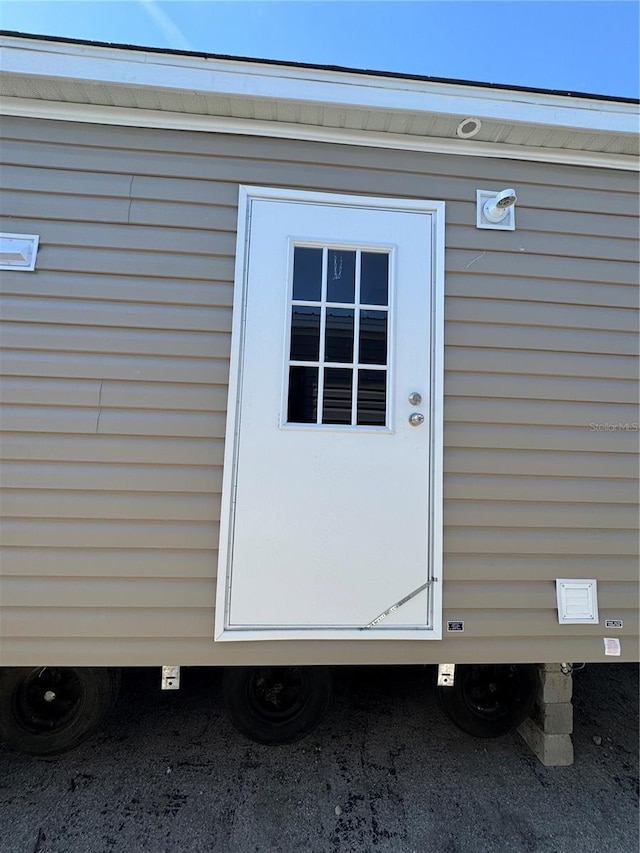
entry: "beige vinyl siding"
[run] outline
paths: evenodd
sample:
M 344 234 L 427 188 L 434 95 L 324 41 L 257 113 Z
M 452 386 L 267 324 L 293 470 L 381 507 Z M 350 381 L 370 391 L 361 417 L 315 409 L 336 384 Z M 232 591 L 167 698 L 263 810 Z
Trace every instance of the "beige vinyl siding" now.
M 270 662 L 390 662 L 603 660 L 604 619 L 623 619 L 622 658 L 638 657 L 637 431 L 597 431 L 595 424 L 637 423 L 638 336 L 637 179 L 628 173 L 577 167 L 370 149 L 305 142 L 7 118 L 3 121 L 1 230 L 41 235 L 36 273 L 3 273 L 0 382 L 2 557 L 0 664 L 213 664 Z M 213 643 L 213 619 L 239 183 L 446 201 L 444 620 L 465 619 L 465 633 L 433 642 Z M 555 605 L 555 577 L 598 577 L 601 625 L 559 626 Z M 517 186 L 516 232 L 494 232 L 475 229 L 475 189 Z

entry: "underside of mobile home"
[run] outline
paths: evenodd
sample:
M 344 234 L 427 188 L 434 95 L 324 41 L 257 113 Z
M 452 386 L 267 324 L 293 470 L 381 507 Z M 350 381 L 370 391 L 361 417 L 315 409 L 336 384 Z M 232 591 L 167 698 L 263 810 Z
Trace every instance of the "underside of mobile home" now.
M 3 36 L 2 230 L 2 583 L 0 603 L 0 667 L 233 666 L 572 662 L 638 659 L 638 204 L 636 107 L 629 102 L 27 38 Z M 509 187 L 502 210 L 485 206 Z

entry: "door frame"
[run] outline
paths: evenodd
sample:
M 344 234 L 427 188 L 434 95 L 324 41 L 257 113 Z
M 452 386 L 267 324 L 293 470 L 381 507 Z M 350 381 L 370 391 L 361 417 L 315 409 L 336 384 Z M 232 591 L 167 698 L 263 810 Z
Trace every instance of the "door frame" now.
M 442 558 L 443 536 L 442 522 L 444 341 L 444 315 L 445 203 L 441 201 L 366 196 L 247 185 L 239 185 L 238 211 L 230 365 L 221 508 L 214 640 L 227 641 L 288 639 L 292 640 L 313 639 L 308 632 L 292 630 L 285 632 L 229 629 L 229 596 L 233 547 L 236 478 L 238 458 L 246 308 L 248 291 L 249 254 L 252 204 L 257 200 L 303 203 L 380 210 L 429 214 L 431 219 L 430 344 L 430 398 L 432 403 L 427 414 L 430 423 L 429 474 L 429 554 L 428 577 L 431 588 L 433 620 L 427 629 L 397 632 L 392 639 L 442 639 Z M 351 639 L 386 639 L 374 630 L 363 630 L 349 635 Z M 323 629 L 322 639 L 346 639 L 344 631 Z

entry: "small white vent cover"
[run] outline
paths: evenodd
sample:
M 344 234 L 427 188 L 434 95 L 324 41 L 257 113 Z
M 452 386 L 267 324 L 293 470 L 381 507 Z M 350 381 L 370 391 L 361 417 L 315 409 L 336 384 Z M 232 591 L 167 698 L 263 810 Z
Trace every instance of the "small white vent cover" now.
M 35 268 L 39 239 L 38 235 L 17 234 L 9 233 L 0 233 L 0 269 L 19 271 L 33 271 Z
M 597 583 L 595 579 L 562 579 L 556 579 L 558 618 L 560 624 L 598 624 Z

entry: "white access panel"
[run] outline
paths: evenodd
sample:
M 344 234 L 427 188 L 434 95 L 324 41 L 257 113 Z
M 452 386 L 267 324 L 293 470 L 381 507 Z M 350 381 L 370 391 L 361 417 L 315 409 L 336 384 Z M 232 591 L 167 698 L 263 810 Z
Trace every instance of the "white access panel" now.
M 442 362 L 442 282 L 443 204 L 302 193 L 247 188 L 242 191 L 220 549 L 216 623 L 216 639 L 440 638 L 441 594 Z M 313 259 L 323 286 L 314 293 L 299 288 L 299 269 L 307 255 Z M 389 274 L 386 301 L 371 296 L 367 275 L 383 263 Z M 351 276 L 351 295 L 337 297 L 335 289 Z

